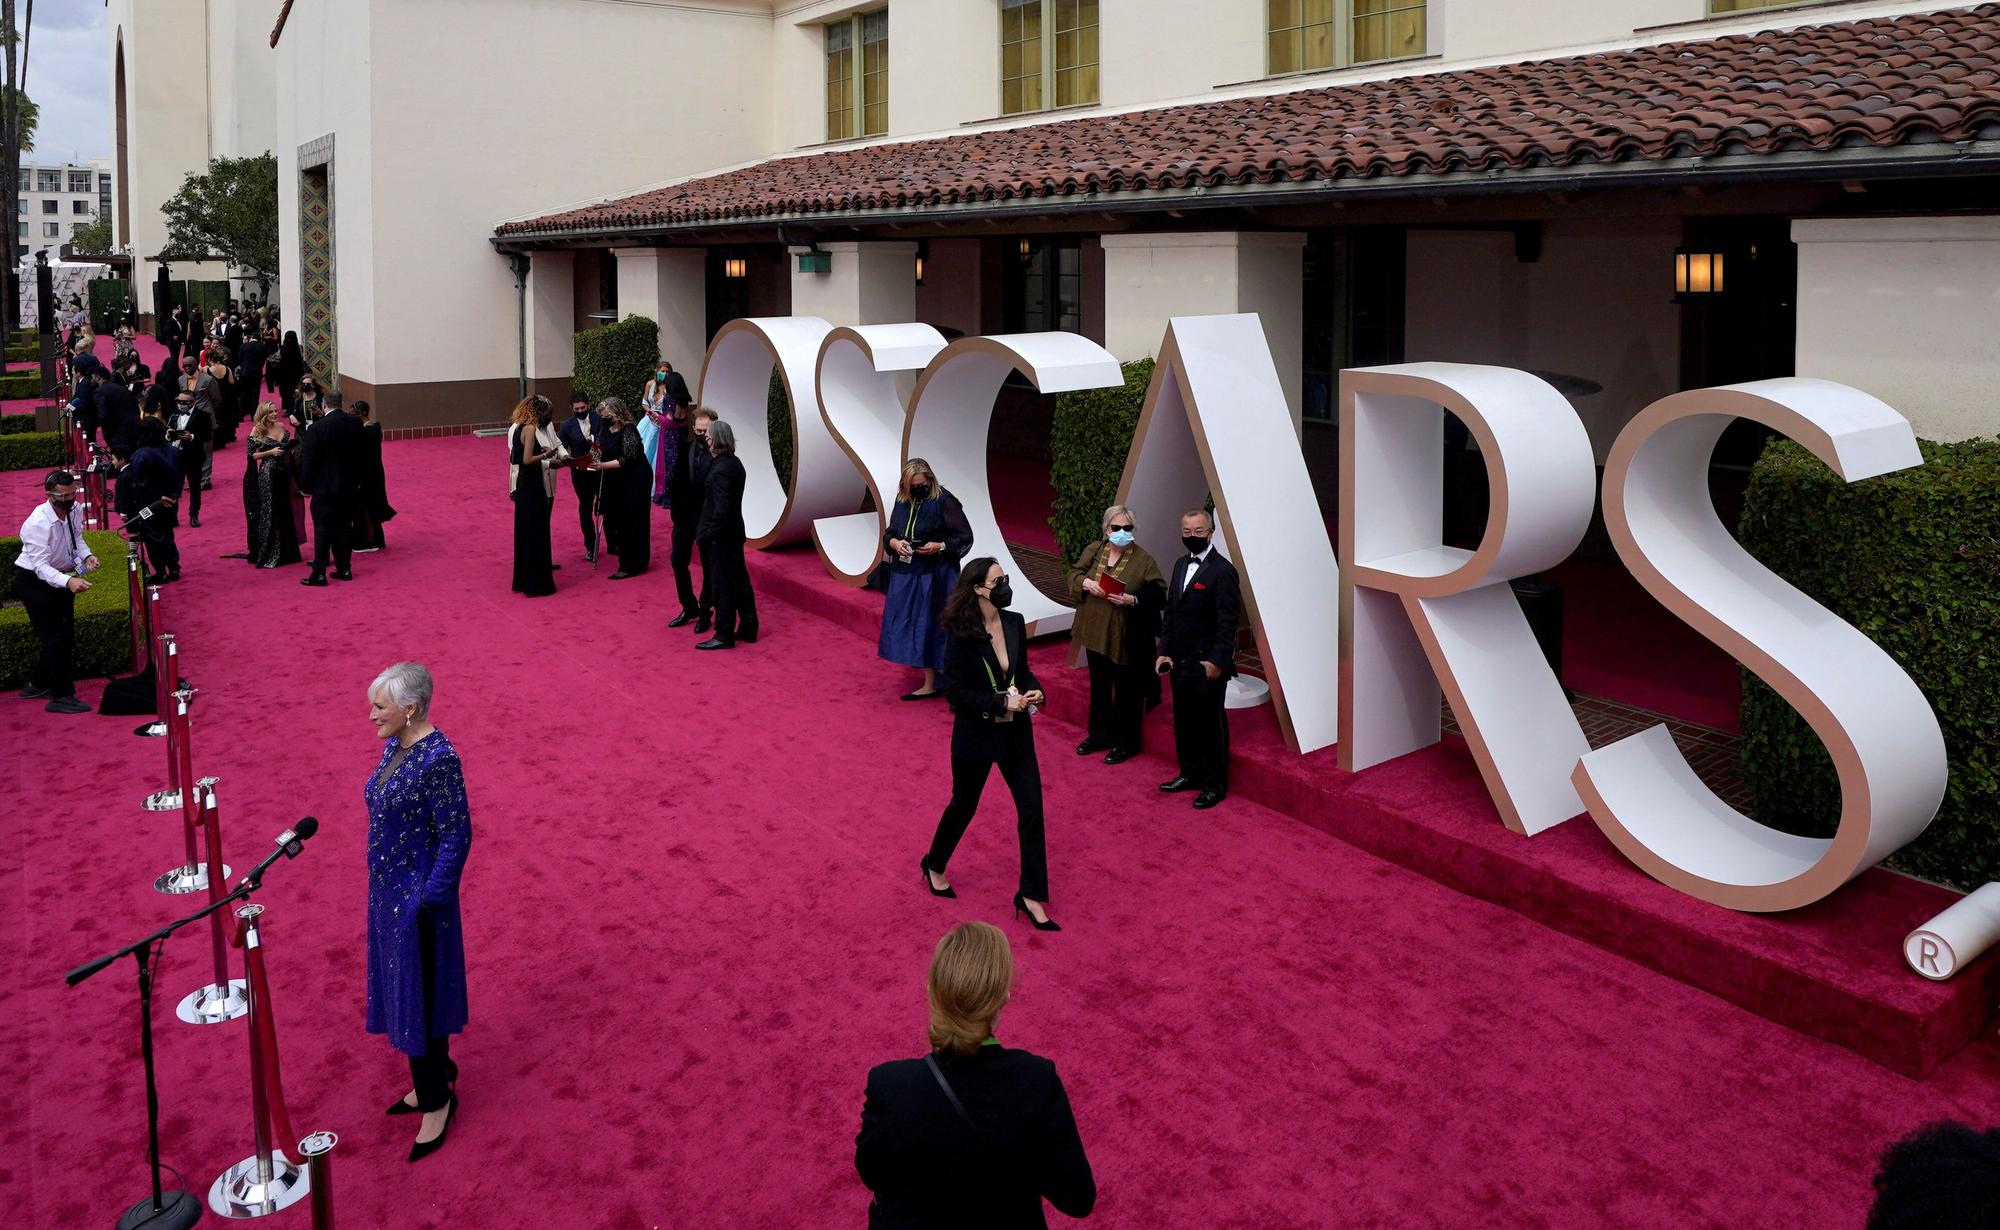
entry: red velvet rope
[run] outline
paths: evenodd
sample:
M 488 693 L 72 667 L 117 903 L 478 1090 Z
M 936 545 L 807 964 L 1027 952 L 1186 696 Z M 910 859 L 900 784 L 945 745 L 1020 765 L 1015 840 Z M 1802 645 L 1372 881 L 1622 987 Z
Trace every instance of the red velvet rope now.
M 246 966 L 251 992 L 253 1026 L 257 1032 L 262 1071 L 253 1074 L 253 1079 L 261 1081 L 270 1117 L 277 1131 L 275 1141 L 286 1157 L 295 1164 L 303 1165 L 306 1157 L 298 1151 L 299 1138 L 293 1131 L 283 1093 L 277 1045 L 275 1021 L 261 947 L 253 946 L 247 949 Z

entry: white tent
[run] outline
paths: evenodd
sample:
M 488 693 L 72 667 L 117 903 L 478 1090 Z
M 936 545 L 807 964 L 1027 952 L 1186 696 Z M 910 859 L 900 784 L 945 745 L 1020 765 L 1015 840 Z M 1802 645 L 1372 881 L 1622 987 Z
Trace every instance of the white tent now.
M 74 298 L 88 303 L 87 283 L 109 275 L 111 267 L 104 263 L 85 260 L 50 259 L 49 263 L 54 301 L 58 309 Z M 39 282 L 34 261 L 31 257 L 20 261 L 19 274 L 23 291 L 23 307 L 19 327 L 31 329 L 36 327 L 39 309 Z

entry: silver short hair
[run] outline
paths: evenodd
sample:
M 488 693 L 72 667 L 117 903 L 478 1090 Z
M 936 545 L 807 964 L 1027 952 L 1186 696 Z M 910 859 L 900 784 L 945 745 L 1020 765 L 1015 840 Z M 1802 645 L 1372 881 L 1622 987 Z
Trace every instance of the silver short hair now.
M 368 687 L 371 694 L 378 688 L 384 691 L 390 701 L 399 708 L 412 708 L 417 719 L 426 718 L 433 695 L 434 686 L 431 674 L 423 665 L 412 661 L 400 661 L 384 669 Z
M 736 451 L 736 439 L 734 431 L 730 424 L 718 419 L 711 424 L 707 434 L 710 445 L 711 452 L 720 455 L 733 455 Z
M 1137 525 L 1136 516 L 1128 506 L 1114 504 L 1105 510 L 1101 519 L 1101 534 L 1108 535 L 1110 523 L 1113 518 L 1122 515 L 1130 521 L 1132 530 L 1136 533 Z

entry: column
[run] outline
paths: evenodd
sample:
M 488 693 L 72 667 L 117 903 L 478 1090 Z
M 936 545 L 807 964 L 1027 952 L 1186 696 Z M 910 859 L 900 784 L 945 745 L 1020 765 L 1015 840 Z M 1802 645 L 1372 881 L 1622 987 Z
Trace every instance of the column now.
M 621 319 L 636 315 L 648 317 L 658 323 L 660 352 L 694 387 L 707 348 L 706 289 L 706 248 L 632 248 L 613 250 L 618 263 L 618 303 Z
M 818 316 L 837 326 L 915 321 L 915 262 L 917 247 L 915 241 L 875 242 L 844 241 L 818 244 L 819 250 L 829 256 L 830 270 L 822 274 L 797 272 L 797 247 L 787 259 L 792 262 L 792 315 Z
M 1122 362 L 1155 355 L 1169 318 L 1182 315 L 1256 313 L 1260 318 L 1297 431 L 1301 425 L 1304 234 L 1233 231 L 1151 234 L 1106 235 L 1101 240 L 1105 256 L 1105 345 Z
M 531 391 L 560 400 L 567 400 L 569 383 L 574 371 L 574 255 L 568 252 L 533 252 L 527 281 L 526 348 L 527 374 Z

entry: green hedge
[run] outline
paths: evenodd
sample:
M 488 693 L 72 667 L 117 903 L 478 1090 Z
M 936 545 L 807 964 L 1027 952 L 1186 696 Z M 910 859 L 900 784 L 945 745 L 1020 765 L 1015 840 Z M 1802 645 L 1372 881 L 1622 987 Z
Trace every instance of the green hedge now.
M 88 313 L 94 330 L 108 337 L 115 330 L 128 294 L 128 285 L 125 280 L 114 278 L 99 278 L 88 283 Z
M 614 396 L 621 398 L 636 413 L 645 385 L 657 368 L 659 358 L 657 322 L 637 314 L 606 326 L 574 335 L 574 373 L 572 387 L 595 402 Z
M 64 457 L 61 432 L 31 432 L 0 434 L 0 471 L 28 469 L 49 469 L 62 464 Z
M 0 435 L 12 435 L 35 431 L 35 415 L 31 413 L 8 413 L 0 415 Z
M 1123 364 L 1124 386 L 1067 392 L 1056 395 L 1051 442 L 1052 460 L 1050 482 L 1057 492 L 1051 522 L 1065 557 L 1074 560 L 1101 532 L 1103 510 L 1114 501 L 1155 363 L 1150 357 Z M 1161 527 L 1144 527 L 1157 536 Z
M 38 360 L 40 356 L 39 343 L 31 343 L 24 345 L 11 345 L 5 348 L 5 361 L 9 363 L 31 361 Z
M 783 380 L 778 369 L 774 363 L 767 393 L 767 426 L 774 465 L 782 487 L 789 494 L 793 480 L 794 452 L 793 421 Z
M 80 679 L 117 674 L 132 667 L 129 596 L 126 568 L 127 543 L 113 532 L 92 531 L 85 538 L 103 565 L 92 575 L 93 587 L 76 600 L 74 670 Z M 24 609 L 11 593 L 20 542 L 18 538 L 0 538 L 0 688 L 17 688 L 27 681 L 39 656 L 39 647 Z
M 12 399 L 33 398 L 39 396 L 42 390 L 39 371 L 25 371 L 11 374 L 0 374 L 0 399 Z
M 1768 447 L 1752 471 L 1739 530 L 1746 549 L 1796 587 L 1869 636 L 1909 674 L 1930 702 L 1944 734 L 1950 772 L 1945 800 L 1925 834 L 1888 861 L 1892 867 L 1968 890 L 2000 874 L 2000 683 L 2000 439 L 1947 444 L 1921 442 L 1924 466 L 1846 484 L 1801 446 L 1781 440 Z M 1766 686 L 1745 671 L 1742 707 L 1743 770 L 1758 818 L 1786 831 L 1827 836 L 1839 813 L 1840 793 L 1830 758 L 1803 719 Z

